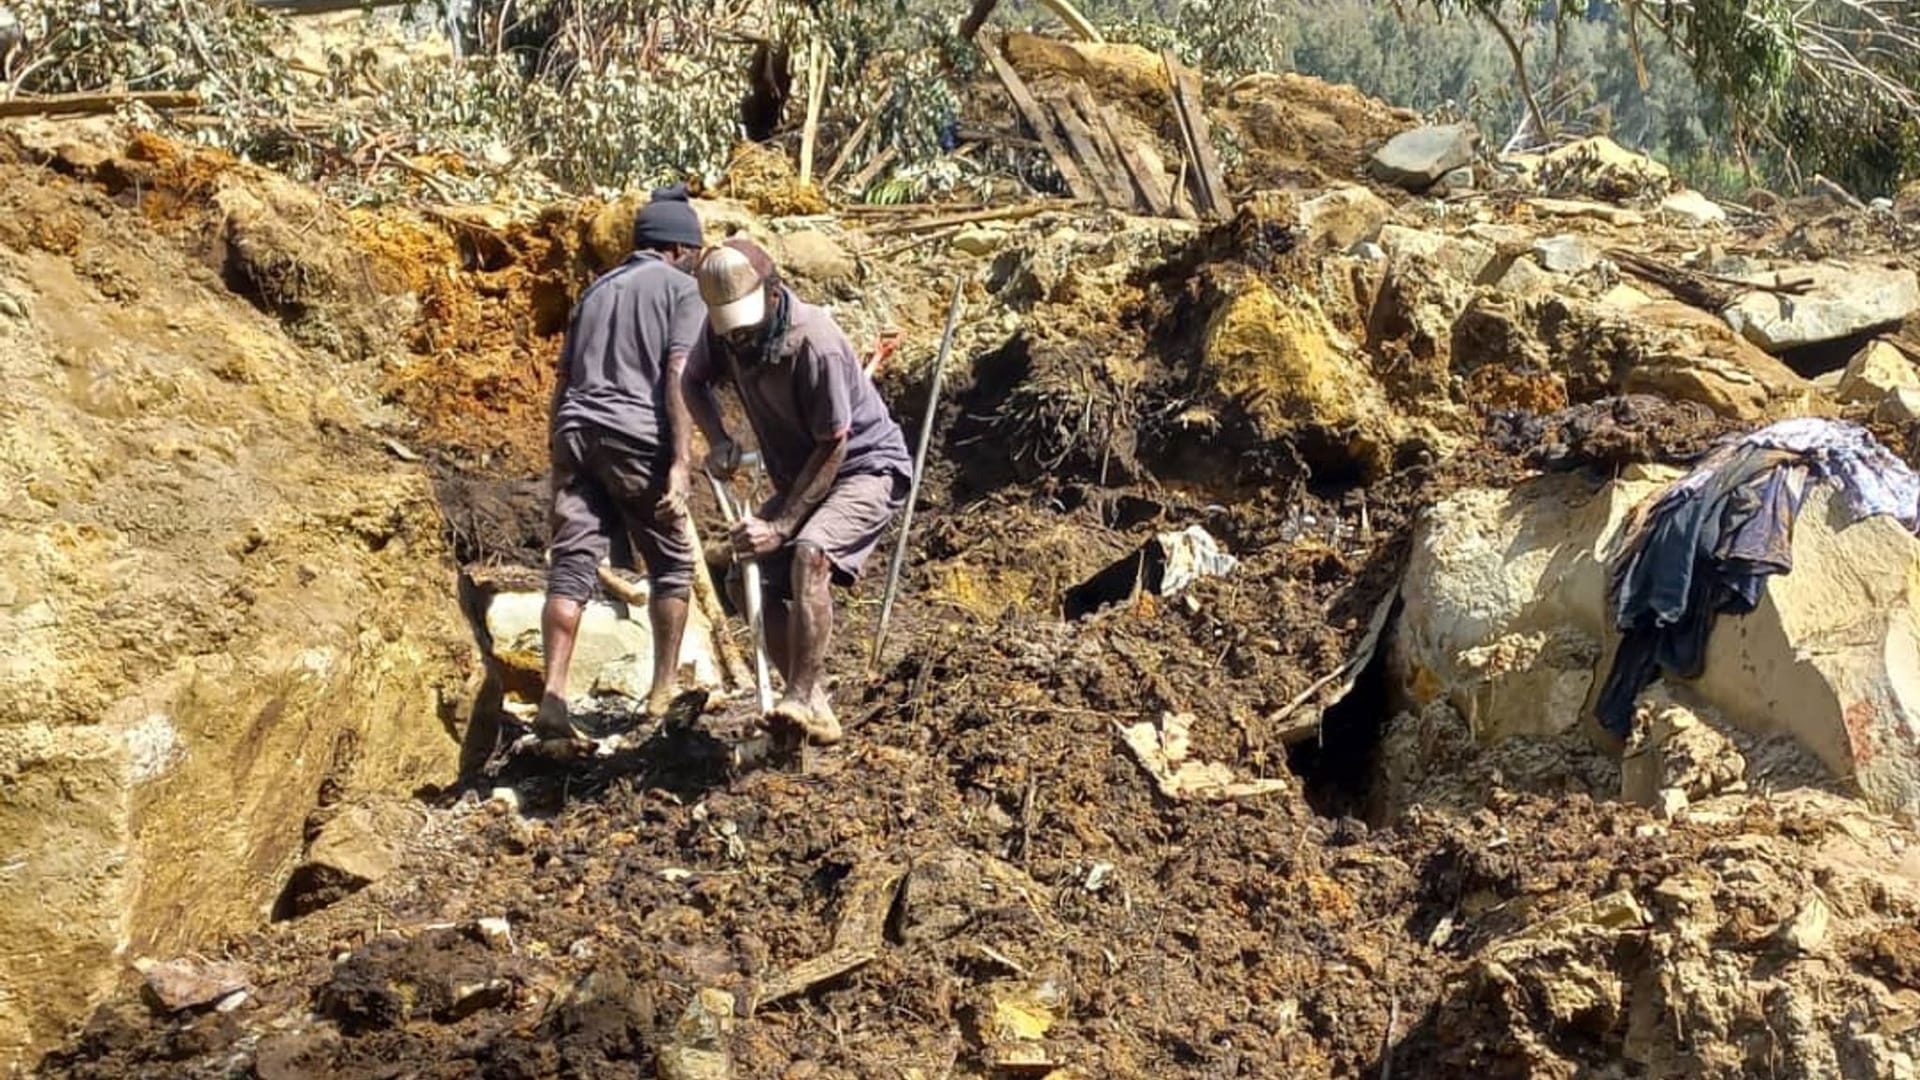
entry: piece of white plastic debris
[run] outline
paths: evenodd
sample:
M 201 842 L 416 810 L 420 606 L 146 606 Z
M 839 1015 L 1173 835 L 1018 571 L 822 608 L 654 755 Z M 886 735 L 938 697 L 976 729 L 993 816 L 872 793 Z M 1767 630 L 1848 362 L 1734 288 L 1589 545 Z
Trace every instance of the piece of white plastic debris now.
M 475 926 L 482 941 L 492 949 L 511 952 L 515 951 L 509 920 L 503 917 L 485 917 L 477 920 Z

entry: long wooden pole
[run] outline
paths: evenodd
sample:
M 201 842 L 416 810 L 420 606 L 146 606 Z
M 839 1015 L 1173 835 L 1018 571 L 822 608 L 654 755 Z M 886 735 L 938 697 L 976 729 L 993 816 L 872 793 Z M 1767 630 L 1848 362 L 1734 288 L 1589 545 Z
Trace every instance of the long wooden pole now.
M 904 564 L 917 495 L 924 476 L 925 463 L 930 445 L 940 397 L 942 382 L 961 308 L 966 278 L 964 274 L 956 277 L 945 327 L 934 366 L 914 459 L 913 473 L 894 551 L 891 558 L 869 665 L 869 674 L 877 670 L 887 634 L 901 574 Z

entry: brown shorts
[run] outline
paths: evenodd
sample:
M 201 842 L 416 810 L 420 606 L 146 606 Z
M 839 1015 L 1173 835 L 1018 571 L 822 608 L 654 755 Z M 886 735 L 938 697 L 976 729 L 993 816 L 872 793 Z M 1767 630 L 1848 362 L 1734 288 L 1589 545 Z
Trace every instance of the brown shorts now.
M 856 582 L 863 566 L 906 501 L 909 480 L 895 474 L 867 474 L 838 478 L 820 505 L 806 519 L 789 544 L 762 560 L 764 593 L 771 599 L 791 599 L 791 562 L 796 544 L 807 542 L 818 546 L 828 558 L 834 583 L 846 588 Z
M 565 431 L 556 437 L 552 449 L 552 492 L 547 595 L 586 602 L 597 590 L 597 568 L 602 560 L 616 554 L 616 540 L 628 541 L 641 557 L 654 597 L 684 597 L 690 592 L 694 554 L 684 522 L 661 522 L 655 512 L 664 493 L 670 457 L 662 451 L 630 441 L 604 429 L 589 427 Z M 617 557 L 624 561 L 627 544 L 622 542 Z

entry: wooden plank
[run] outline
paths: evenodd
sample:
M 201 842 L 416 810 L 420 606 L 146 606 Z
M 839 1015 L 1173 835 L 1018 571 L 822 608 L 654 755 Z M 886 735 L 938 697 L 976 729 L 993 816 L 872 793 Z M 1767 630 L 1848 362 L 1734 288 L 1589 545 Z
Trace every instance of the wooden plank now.
M 1013 100 L 1016 109 L 1041 143 L 1074 196 L 1080 199 L 1096 199 L 1099 193 L 1089 183 L 1076 166 L 1073 159 L 1062 146 L 1046 113 L 1002 54 L 997 44 L 982 46 L 982 53 Z
M 818 38 L 811 41 L 807 74 L 808 97 L 801 142 L 799 183 L 804 187 L 812 184 L 819 123 L 828 72 L 828 57 Z
M 1070 145 L 1082 171 L 1097 190 L 1099 199 L 1108 205 L 1123 208 L 1131 206 L 1133 202 L 1131 187 L 1115 180 L 1100 154 L 1087 127 L 1069 102 L 1056 102 L 1051 104 L 1053 112 Z
M 1143 198 L 1148 209 L 1155 216 L 1168 216 L 1171 211 L 1171 201 L 1162 176 L 1158 175 L 1142 155 L 1138 146 L 1122 136 L 1116 111 L 1110 106 L 1102 106 L 1100 110 L 1102 126 L 1107 137 L 1112 142 L 1136 188 Z
M 111 112 L 122 106 L 137 103 L 156 109 L 196 108 L 201 104 L 201 96 L 196 92 L 145 91 L 95 94 L 69 94 L 23 97 L 0 101 L 0 117 L 38 116 L 64 114 L 94 114 Z
M 1117 145 L 1106 130 L 1101 109 L 1084 85 L 1075 85 L 1069 92 L 1068 97 L 1077 119 L 1087 132 L 1104 171 L 1114 180 L 1115 193 L 1125 191 L 1130 202 L 1134 193 L 1128 180 L 1126 167 Z
M 1179 61 L 1169 49 L 1163 55 L 1176 112 L 1189 158 L 1193 164 L 1193 183 L 1196 205 L 1203 215 L 1225 218 L 1231 211 L 1230 200 L 1226 193 L 1217 156 L 1212 145 L 1210 126 L 1205 116 L 1202 91 L 1198 76 Z

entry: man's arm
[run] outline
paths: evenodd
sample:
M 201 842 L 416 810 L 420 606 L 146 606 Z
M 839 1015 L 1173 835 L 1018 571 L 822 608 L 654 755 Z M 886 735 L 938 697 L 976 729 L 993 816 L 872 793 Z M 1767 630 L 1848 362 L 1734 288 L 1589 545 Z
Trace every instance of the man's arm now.
M 783 540 L 791 538 L 810 515 L 826 497 L 845 459 L 848 437 L 843 433 L 830 439 L 818 441 L 790 491 L 776 495 L 769 505 L 769 523 Z
M 721 461 L 732 460 L 732 441 L 725 427 L 718 398 L 713 386 L 713 366 L 715 362 L 703 332 L 685 357 L 678 378 L 672 377 L 670 368 L 668 402 L 670 411 L 677 396 L 679 409 L 699 428 L 709 447 L 708 469 L 715 472 L 716 454 Z M 675 451 L 679 453 L 679 437 L 676 433 Z M 691 453 L 689 431 L 688 458 Z

